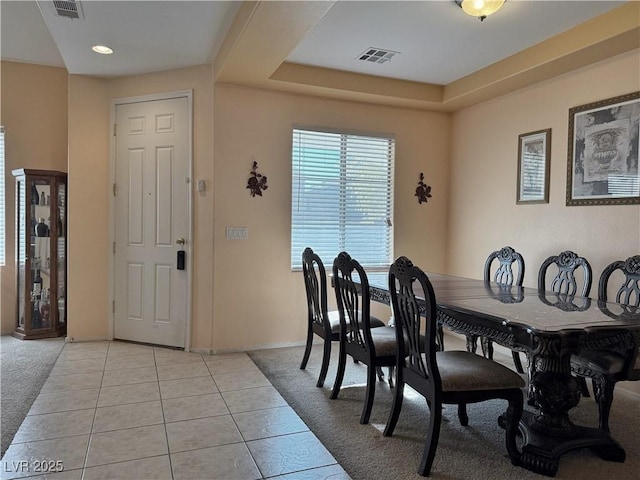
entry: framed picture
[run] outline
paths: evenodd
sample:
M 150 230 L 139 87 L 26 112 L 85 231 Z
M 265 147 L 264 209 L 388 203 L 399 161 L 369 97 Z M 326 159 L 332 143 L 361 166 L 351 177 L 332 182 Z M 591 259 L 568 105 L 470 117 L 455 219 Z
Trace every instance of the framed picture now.
M 640 139 L 640 91 L 572 108 L 569 111 L 569 133 L 566 206 L 640 204 L 640 176 L 638 166 Z
M 518 153 L 517 204 L 523 204 L 548 203 L 549 199 L 549 175 L 551 140 L 551 129 L 547 129 L 519 135 Z

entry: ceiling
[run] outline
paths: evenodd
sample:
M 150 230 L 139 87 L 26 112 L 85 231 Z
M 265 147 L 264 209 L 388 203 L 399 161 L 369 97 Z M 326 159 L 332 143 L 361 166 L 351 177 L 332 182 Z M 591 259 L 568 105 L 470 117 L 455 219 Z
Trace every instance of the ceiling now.
M 79 20 L 59 16 L 50 0 L 1 1 L 1 59 L 67 68 L 69 73 L 105 77 L 133 75 L 213 63 L 216 81 L 402 106 L 450 110 L 491 97 L 498 83 L 511 90 L 552 75 L 638 47 L 640 40 L 640 10 L 629 10 L 615 16 L 621 8 L 634 8 L 637 2 L 508 0 L 500 11 L 482 21 L 466 15 L 452 0 L 428 1 L 312 1 L 308 2 L 170 1 L 119 1 L 79 0 Z M 548 57 L 494 74 L 491 70 L 515 61 L 525 50 L 531 60 L 544 43 Z M 389 62 L 379 64 L 358 59 L 370 47 L 396 52 Z M 586 42 L 584 48 L 600 45 L 600 50 L 586 59 L 577 59 L 584 46 L 567 47 L 575 36 Z M 593 26 L 594 17 L 612 15 L 614 26 L 603 32 Z M 105 43 L 116 52 L 108 56 L 95 54 L 89 47 Z M 562 68 L 553 65 L 561 56 L 570 58 Z

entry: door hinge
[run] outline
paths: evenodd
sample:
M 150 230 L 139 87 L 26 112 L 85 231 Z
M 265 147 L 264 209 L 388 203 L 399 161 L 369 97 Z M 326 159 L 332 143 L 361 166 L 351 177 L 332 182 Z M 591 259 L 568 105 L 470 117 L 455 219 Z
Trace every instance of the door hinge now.
M 115 300 L 113 300 L 112 303 L 112 313 L 115 314 Z
M 113 255 L 115 255 L 116 251 L 116 242 L 113 242 L 112 251 L 113 249 Z
M 113 195 L 115 198 L 117 191 L 117 185 L 118 184 L 114 183 L 112 189 Z
M 117 134 L 117 125 L 115 122 L 113 125 L 113 136 L 116 136 Z

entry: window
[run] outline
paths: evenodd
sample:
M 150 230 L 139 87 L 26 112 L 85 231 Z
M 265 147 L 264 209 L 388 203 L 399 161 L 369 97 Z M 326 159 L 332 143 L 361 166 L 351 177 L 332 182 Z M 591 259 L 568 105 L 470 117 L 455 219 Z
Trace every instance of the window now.
M 6 239 L 5 234 L 5 169 L 4 146 L 4 127 L 0 126 L 0 266 L 5 266 L 5 243 Z
M 371 269 L 388 267 L 392 260 L 393 244 L 393 171 L 395 140 L 390 137 L 306 130 L 294 128 L 292 143 L 292 217 L 291 260 L 292 270 L 301 269 L 301 258 L 304 248 L 311 247 L 324 261 L 329 270 L 334 258 L 342 251 L 346 251 L 364 266 Z

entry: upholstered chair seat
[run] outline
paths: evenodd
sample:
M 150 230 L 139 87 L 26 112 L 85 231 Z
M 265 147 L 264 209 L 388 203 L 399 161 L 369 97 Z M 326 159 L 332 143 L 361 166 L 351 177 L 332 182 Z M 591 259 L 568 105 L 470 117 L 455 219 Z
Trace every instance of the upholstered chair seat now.
M 524 379 L 508 368 L 487 358 L 464 351 L 437 351 L 436 356 L 436 361 L 441 378 L 443 392 L 502 389 L 507 388 L 522 388 L 526 385 Z
M 338 310 L 328 312 L 328 319 L 331 329 L 331 333 L 338 335 L 340 331 L 340 315 Z M 371 328 L 384 327 L 385 323 L 381 320 L 375 317 L 370 315 L 371 323 Z M 359 312 L 360 317 L 361 316 L 361 312 Z

